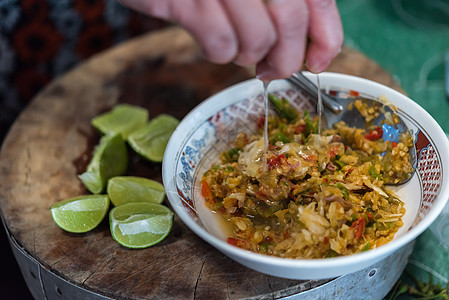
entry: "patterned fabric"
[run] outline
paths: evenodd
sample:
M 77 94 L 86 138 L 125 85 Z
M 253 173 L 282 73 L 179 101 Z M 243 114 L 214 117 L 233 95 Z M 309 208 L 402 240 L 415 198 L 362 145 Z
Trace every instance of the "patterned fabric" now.
M 0 0 L 0 143 L 8 128 L 18 114 L 34 95 L 51 80 L 90 56 L 128 38 L 147 31 L 160 28 L 166 25 L 161 21 L 146 17 L 124 7 L 115 0 Z

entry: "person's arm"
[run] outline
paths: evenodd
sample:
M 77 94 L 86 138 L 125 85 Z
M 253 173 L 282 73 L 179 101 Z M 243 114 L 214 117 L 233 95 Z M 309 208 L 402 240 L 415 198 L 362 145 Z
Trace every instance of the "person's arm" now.
M 123 4 L 149 15 L 177 23 L 182 26 L 192 34 L 201 47 L 206 58 L 215 63 L 226 63 L 233 62 L 239 65 L 247 65 L 256 64 L 256 72 L 259 78 L 269 80 L 288 77 L 300 69 L 305 61 L 307 67 L 310 71 L 318 73 L 324 70 L 339 52 L 343 39 L 343 32 L 335 0 L 270 0 L 266 1 L 258 0 L 120 0 Z

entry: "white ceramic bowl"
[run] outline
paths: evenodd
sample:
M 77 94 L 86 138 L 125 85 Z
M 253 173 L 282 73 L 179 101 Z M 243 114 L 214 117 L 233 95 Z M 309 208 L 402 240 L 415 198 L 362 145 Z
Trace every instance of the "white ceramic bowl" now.
M 443 209 L 449 197 L 449 143 L 444 133 L 434 119 L 416 103 L 399 92 L 380 84 L 361 78 L 335 73 L 321 73 L 320 78 L 321 88 L 329 92 L 338 93 L 357 93 L 374 98 L 384 94 L 398 108 L 398 112 L 412 131 L 419 160 L 415 174 L 409 182 L 395 189 L 396 193 L 405 203 L 406 213 L 403 219 L 404 225 L 397 233 L 391 242 L 375 249 L 358 254 L 342 257 L 309 260 L 305 259 L 288 259 L 253 253 L 233 246 L 226 242 L 226 236 L 219 218 L 205 207 L 198 184 L 204 171 L 217 161 L 218 153 L 229 148 L 237 133 L 241 131 L 251 132 L 255 129 L 257 120 L 263 113 L 262 83 L 256 79 L 246 81 L 228 88 L 210 97 L 200 104 L 185 117 L 174 132 L 167 146 L 163 161 L 163 180 L 169 201 L 176 213 L 187 226 L 203 239 L 236 261 L 252 269 L 275 276 L 294 279 L 326 279 L 361 270 L 379 261 L 410 242 L 431 225 Z M 268 92 L 276 92 L 286 97 L 300 110 L 315 111 L 315 105 L 301 92 L 285 79 L 271 82 Z M 312 81 L 316 81 L 316 75 L 306 74 Z

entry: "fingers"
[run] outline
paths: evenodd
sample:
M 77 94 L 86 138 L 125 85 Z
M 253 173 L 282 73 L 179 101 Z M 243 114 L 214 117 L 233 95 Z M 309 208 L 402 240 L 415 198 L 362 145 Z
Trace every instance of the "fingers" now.
M 267 54 L 276 40 L 276 29 L 262 0 L 160 0 L 120 0 L 126 5 L 150 15 L 178 23 L 190 32 L 195 38 L 202 48 L 203 52 L 208 59 L 216 63 L 227 63 L 233 61 L 239 65 L 250 65 L 261 61 Z
M 221 2 L 217 0 L 134 0 L 120 0 L 123 4 L 149 15 L 178 23 L 191 33 L 201 47 L 206 58 L 215 63 L 227 63 L 232 61 L 237 56 L 238 50 L 238 39 L 231 22 Z
M 256 72 L 260 79 L 269 80 L 288 77 L 300 69 L 303 63 L 305 53 L 308 27 L 309 17 L 309 12 L 306 4 L 304 0 L 271 0 L 266 4 L 277 30 L 277 41 L 264 60 L 257 65 Z
M 238 39 L 231 22 L 227 15 L 225 10 L 220 1 L 202 0 L 170 0 L 177 3 L 173 4 L 172 15 L 172 20 L 177 22 L 190 31 L 200 45 L 205 56 L 211 61 L 217 63 L 227 63 L 232 61 L 237 56 L 239 48 L 238 45 Z
M 262 0 L 221 0 L 226 10 L 236 32 L 238 39 L 238 55 L 234 61 L 238 65 L 248 65 L 256 63 L 262 60 L 267 54 L 272 47 L 276 40 L 276 29 Z
M 339 51 L 343 41 L 343 30 L 335 0 L 252 0 L 118 0 L 126 5 L 150 15 L 178 23 L 189 31 L 201 46 L 206 57 L 214 63 L 227 63 L 232 61 L 240 65 L 249 65 L 257 62 L 256 71 L 260 79 L 269 80 L 288 77 L 301 68 L 305 59 L 306 65 L 310 71 L 318 73 L 324 70 Z
M 341 48 L 343 41 L 343 31 L 341 22 L 337 7 L 334 0 L 306 0 L 310 14 L 309 37 L 310 39 L 307 51 L 306 60 L 306 66 L 311 72 L 318 73 L 325 70 L 333 58 L 337 55 Z

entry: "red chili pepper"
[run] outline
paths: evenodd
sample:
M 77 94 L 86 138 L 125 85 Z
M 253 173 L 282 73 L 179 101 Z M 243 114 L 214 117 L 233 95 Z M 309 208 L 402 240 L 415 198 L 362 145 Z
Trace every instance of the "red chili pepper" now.
M 365 135 L 365 138 L 372 141 L 377 140 L 381 138 L 383 134 L 383 130 L 382 127 L 379 126 Z
M 323 240 L 324 245 L 325 244 L 328 244 L 329 242 L 329 237 L 325 236 Z
M 247 244 L 247 241 L 241 239 L 235 238 L 231 238 L 230 236 L 227 240 L 227 243 L 233 246 L 239 247 L 242 248 L 246 248 Z
M 202 190 L 202 195 L 206 200 L 209 203 L 214 203 L 214 197 L 208 183 L 204 180 L 202 180 L 201 183 L 202 183 L 202 187 L 201 192 Z
M 237 242 L 237 239 L 233 238 L 228 237 L 230 238 L 227 239 L 227 243 L 231 245 L 236 246 Z
M 392 142 L 393 149 L 395 147 L 397 147 L 397 143 L 396 142 Z
M 305 124 L 301 124 L 297 126 L 295 130 L 296 133 L 305 133 L 306 131 L 306 126 Z
M 366 221 L 364 218 L 363 221 L 361 221 L 357 229 L 356 237 L 357 239 L 361 237 L 364 231 L 366 223 Z
M 356 239 L 359 239 L 362 235 L 364 231 L 366 223 L 366 220 L 364 216 L 360 216 L 356 221 L 352 223 L 351 228 L 355 228 L 356 235 Z
M 330 158 L 332 158 L 336 157 L 336 156 L 339 151 L 339 146 L 335 145 L 334 146 L 333 145 L 329 151 Z
M 262 116 L 262 118 L 261 116 L 257 122 L 257 127 L 260 128 L 264 127 L 265 121 L 265 116 Z
M 271 169 L 272 169 L 276 166 L 281 165 L 284 160 L 286 161 L 286 158 L 284 154 L 278 155 L 280 156 L 270 158 L 267 163 L 270 170 Z

